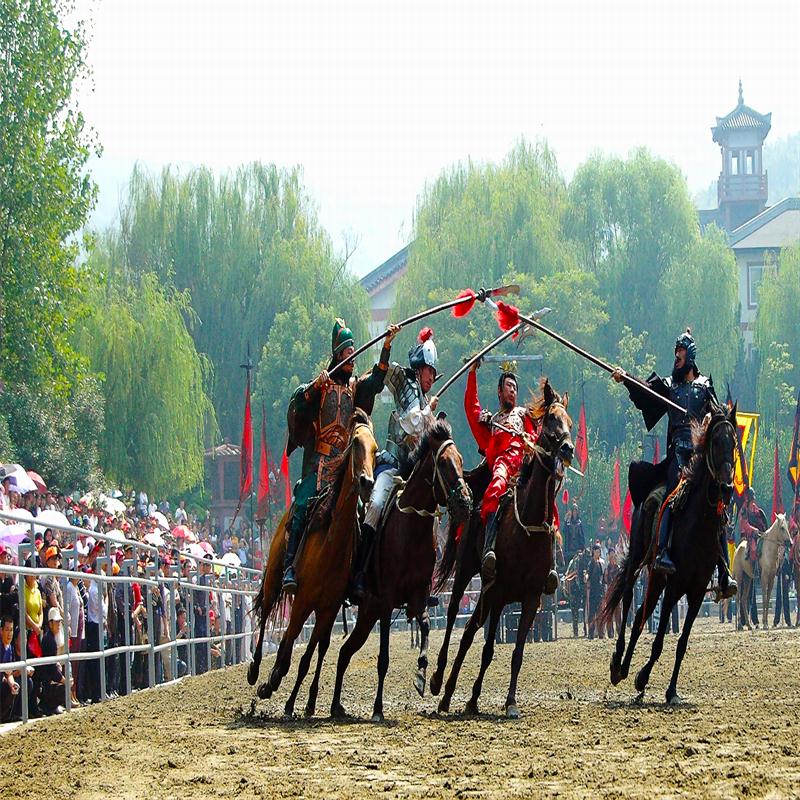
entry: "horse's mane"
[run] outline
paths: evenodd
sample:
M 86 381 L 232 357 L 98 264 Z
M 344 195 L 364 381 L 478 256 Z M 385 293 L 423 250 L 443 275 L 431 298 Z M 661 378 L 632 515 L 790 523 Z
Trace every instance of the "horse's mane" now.
M 445 419 L 432 421 L 427 427 L 418 445 L 412 453 L 409 458 L 401 467 L 400 472 L 400 476 L 403 480 L 407 480 L 416 465 L 422 462 L 431 450 L 431 439 L 442 441 L 452 438 L 452 429 L 450 425 Z
M 693 484 L 700 480 L 704 472 L 703 466 L 707 445 L 707 434 L 713 422 L 727 415 L 721 406 L 715 405 L 710 413 L 702 421 L 692 420 L 691 425 L 692 440 L 694 449 L 689 463 L 684 472 L 684 476 L 689 484 Z
M 525 406 L 530 416 L 535 420 L 541 419 L 545 414 L 549 405 L 555 402 L 561 402 L 561 396 L 553 390 L 551 384 L 549 387 L 552 393 L 552 397 L 548 403 L 545 399 L 545 385 L 550 383 L 548 378 L 543 376 L 539 381 L 539 389 L 538 393 L 532 393 L 531 399 Z

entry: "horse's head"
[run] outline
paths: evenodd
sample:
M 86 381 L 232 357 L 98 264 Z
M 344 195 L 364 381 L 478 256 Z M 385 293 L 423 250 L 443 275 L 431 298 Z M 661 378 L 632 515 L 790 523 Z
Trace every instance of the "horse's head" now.
M 560 397 L 552 387 L 547 378 L 543 378 L 540 385 L 540 394 L 534 398 L 528 406 L 529 412 L 533 418 L 541 420 L 541 430 L 537 442 L 551 458 L 560 460 L 566 464 L 570 464 L 574 454 L 574 447 L 571 437 L 572 420 L 567 412 L 569 397 L 567 393 Z
M 701 454 L 711 479 L 718 487 L 720 500 L 726 505 L 730 502 L 733 493 L 734 457 L 737 442 L 736 433 L 736 404 L 730 407 L 716 406 L 709 412 L 701 423 L 693 423 L 693 439 L 696 453 Z
M 374 482 L 374 469 L 375 459 L 378 448 L 373 432 L 372 424 L 368 415 L 360 409 L 356 409 L 352 416 L 350 424 L 350 446 L 351 450 L 350 459 L 350 473 L 354 488 L 358 490 L 361 500 L 366 504 L 369 500 Z
M 446 506 L 451 519 L 457 524 L 467 519 L 472 509 L 472 494 L 463 476 L 463 460 L 453 440 L 451 426 L 444 420 L 437 420 L 428 426 L 403 475 L 409 481 L 409 489 L 412 480 L 411 476 L 414 472 L 427 483 L 436 505 Z
M 787 519 L 785 513 L 778 513 L 772 527 L 777 530 L 777 541 L 779 545 L 782 544 L 790 548 L 792 544 L 792 537 L 790 533 Z

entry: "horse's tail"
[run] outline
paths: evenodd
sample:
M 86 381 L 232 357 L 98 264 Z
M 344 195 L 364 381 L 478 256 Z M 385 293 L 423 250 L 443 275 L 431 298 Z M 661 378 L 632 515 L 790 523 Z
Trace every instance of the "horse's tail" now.
M 448 525 L 448 535 L 444 550 L 440 561 L 435 570 L 432 594 L 437 595 L 443 591 L 448 581 L 453 575 L 455 571 L 459 541 L 457 538 L 458 528 L 461 527 L 463 536 L 469 534 L 469 519 L 460 526 Z
M 274 623 L 278 611 L 281 607 L 284 596 L 282 589 L 282 572 L 283 556 L 285 548 L 284 535 L 286 516 L 284 516 L 273 537 L 258 593 L 257 600 L 254 606 L 253 611 L 256 623 L 259 627 L 263 620 Z
M 625 591 L 630 563 L 630 551 L 624 558 L 620 566 L 620 570 L 607 590 L 603 598 L 595 619 L 601 630 L 607 627 L 621 601 Z

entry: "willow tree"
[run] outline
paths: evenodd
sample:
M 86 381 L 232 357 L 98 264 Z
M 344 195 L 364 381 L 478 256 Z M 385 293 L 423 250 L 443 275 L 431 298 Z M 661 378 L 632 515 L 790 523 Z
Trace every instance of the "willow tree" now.
M 205 390 L 211 373 L 207 359 L 197 352 L 185 321 L 193 319 L 189 294 L 162 285 L 154 274 L 144 274 L 135 281 L 123 280 L 111 270 L 104 286 L 94 294 L 91 311 L 78 336 L 79 347 L 88 357 L 93 370 L 101 375 L 105 406 L 105 428 L 101 441 L 101 464 L 106 475 L 115 484 L 128 488 L 145 488 L 153 495 L 175 494 L 197 486 L 203 479 L 205 426 L 213 421 L 213 410 Z
M 528 310 L 545 305 L 555 308 L 548 321 L 568 335 L 589 339 L 605 318 L 594 275 L 578 266 L 573 248 L 563 234 L 562 221 L 568 197 L 553 154 L 544 143 L 533 145 L 522 142 L 499 164 L 459 164 L 447 170 L 419 197 L 408 269 L 399 288 L 395 316 L 401 318 L 420 309 L 454 296 L 460 289 L 516 282 L 522 286 L 522 294 L 516 302 Z M 430 320 L 440 357 L 439 370 L 447 375 L 459 366 L 464 355 L 477 350 L 497 335 L 498 329 L 491 313 L 478 305 L 466 319 L 456 319 L 444 314 Z M 578 385 L 582 367 L 570 354 L 539 335 L 517 349 L 511 342 L 497 349 L 499 354 L 543 354 L 543 362 L 519 364 L 523 400 L 535 385 L 543 368 L 561 391 Z M 448 412 L 467 461 L 475 462 L 477 454 L 461 408 L 464 386 L 463 380 L 443 399 L 442 408 Z M 481 396 L 486 405 L 495 405 L 498 368 L 485 366 L 478 372 Z M 395 348 L 402 356 L 412 343 L 416 330 L 397 337 Z
M 207 355 L 213 367 L 211 394 L 222 434 L 235 440 L 240 435 L 243 380 L 241 366 L 249 346 L 257 367 L 276 315 L 288 312 L 294 300 L 309 312 L 309 328 L 295 327 L 293 337 L 326 340 L 332 323 L 328 316 L 344 316 L 353 325 L 356 314 L 366 319 L 365 295 L 335 252 L 303 188 L 300 169 L 282 170 L 272 165 L 254 163 L 219 177 L 202 167 L 182 176 L 170 168 L 155 177 L 138 168 L 134 172 L 111 247 L 113 263 L 130 277 L 153 271 L 162 283 L 190 293 L 195 320 L 190 330 L 197 351 Z M 298 375 L 305 375 L 313 363 L 297 363 L 294 367 Z M 317 320 L 315 309 L 323 306 L 331 310 Z M 273 347 L 269 358 L 280 360 L 281 354 Z M 273 385 L 267 369 L 265 392 Z

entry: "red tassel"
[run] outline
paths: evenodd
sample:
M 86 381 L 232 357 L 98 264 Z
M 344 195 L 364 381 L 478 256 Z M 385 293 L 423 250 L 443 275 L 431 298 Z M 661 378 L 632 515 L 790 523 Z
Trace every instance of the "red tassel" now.
M 500 301 L 497 303 L 498 307 L 496 314 L 496 318 L 499 326 L 502 331 L 509 331 L 519 323 L 519 310 L 514 306 Z
M 462 291 L 458 294 L 457 299 L 469 297 L 471 300 L 467 302 L 460 303 L 452 307 L 451 309 L 453 317 L 458 318 L 464 317 L 470 313 L 476 301 L 476 295 L 474 291 L 468 288 Z
M 421 344 L 433 337 L 433 330 L 429 327 L 424 327 L 419 331 L 417 342 Z

